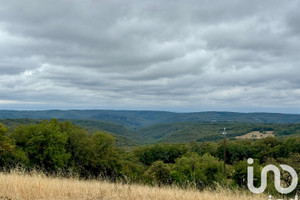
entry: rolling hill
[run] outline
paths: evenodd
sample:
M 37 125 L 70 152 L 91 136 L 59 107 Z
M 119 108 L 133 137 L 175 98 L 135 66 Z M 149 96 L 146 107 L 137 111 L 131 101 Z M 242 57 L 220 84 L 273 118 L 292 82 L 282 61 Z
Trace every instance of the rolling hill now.
M 289 136 L 300 135 L 300 119 L 300 115 L 265 113 L 243 113 L 221 112 L 178 113 L 158 111 L 120 111 L 98 110 L 73 110 L 65 111 L 59 110 L 37 111 L 2 111 L 0 113 L 0 122 L 12 129 L 21 124 L 28 124 L 37 123 L 42 119 L 48 119 L 55 118 L 64 121 L 68 120 L 92 133 L 101 130 L 109 133 L 116 137 L 118 146 L 131 146 L 143 144 L 160 143 L 171 143 L 182 142 L 219 140 L 223 138 L 221 132 L 225 126 L 228 131 L 228 137 L 233 139 L 237 136 L 243 135 L 252 131 L 274 131 L 277 137 L 285 137 Z
M 91 119 L 98 120 L 120 124 L 133 129 L 161 123 L 186 122 L 209 122 L 213 121 L 218 122 L 228 121 L 241 122 L 270 123 L 295 123 L 300 122 L 300 115 L 298 114 L 263 113 L 246 113 L 224 112 L 206 112 L 184 113 L 179 113 L 160 111 L 129 111 L 123 110 L 119 111 L 115 110 L 54 110 L 30 111 L 0 110 L 0 119 L 22 119 L 26 118 L 31 119 L 49 119 L 53 118 L 60 119 L 75 119 L 79 120 L 84 119 Z

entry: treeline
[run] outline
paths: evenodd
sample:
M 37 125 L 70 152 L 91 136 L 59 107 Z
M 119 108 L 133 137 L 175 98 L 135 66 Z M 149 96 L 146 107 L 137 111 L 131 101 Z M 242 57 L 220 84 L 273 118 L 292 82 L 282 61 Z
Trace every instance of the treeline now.
M 287 164 L 293 167 L 296 171 L 300 173 L 300 138 L 292 138 L 281 140 L 270 138 L 255 141 L 247 140 L 226 142 L 226 175 L 223 168 L 224 152 L 224 142 L 194 142 L 182 144 L 161 144 L 123 148 L 114 146 L 115 138 L 101 131 L 91 134 L 69 122 L 59 122 L 54 119 L 49 121 L 43 121 L 37 124 L 19 126 L 10 132 L 4 125 L 0 124 L 0 165 L 3 170 L 13 169 L 20 166 L 29 171 L 33 169 L 41 170 L 47 174 L 61 173 L 67 175 L 72 173 L 84 178 L 93 178 L 100 177 L 115 181 L 131 182 L 155 185 L 168 185 L 173 184 L 182 187 L 194 186 L 200 189 L 222 185 L 229 187 L 247 187 L 247 158 L 255 158 L 255 178 L 260 184 L 260 170 L 267 164 Z M 268 184 L 268 192 L 275 192 L 274 184 Z M 287 185 L 291 179 L 287 176 L 282 176 Z M 269 177 L 270 183 L 274 180 L 271 173 Z

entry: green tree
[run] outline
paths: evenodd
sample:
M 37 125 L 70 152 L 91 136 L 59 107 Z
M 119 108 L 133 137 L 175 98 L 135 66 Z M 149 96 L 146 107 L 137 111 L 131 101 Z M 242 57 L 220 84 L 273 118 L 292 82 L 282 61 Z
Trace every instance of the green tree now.
M 234 162 L 233 167 L 233 172 L 231 177 L 237 185 L 245 187 L 247 187 L 247 170 L 249 165 L 246 159 L 239 161 Z M 253 166 L 252 164 L 254 171 L 254 176 L 256 180 L 261 180 L 260 179 L 260 171 L 262 168 L 259 164 L 257 160 L 256 159 Z M 259 181 L 257 181 L 258 184 Z
M 155 145 L 147 146 L 143 147 L 139 147 L 134 150 L 136 156 L 138 157 L 141 162 L 147 165 L 150 165 L 154 162 L 160 160 L 164 162 L 165 163 L 174 163 L 176 159 L 180 157 L 185 154 L 188 150 L 187 146 L 186 145 L 162 144 L 159 144 Z
M 110 135 L 103 132 L 94 133 L 90 138 L 85 140 L 83 145 L 78 149 L 80 154 L 84 157 L 80 157 L 80 163 L 82 163 L 83 170 L 85 171 L 86 175 L 99 176 L 109 177 L 114 179 L 118 176 L 120 172 L 121 166 L 119 155 L 114 146 L 115 138 Z
M 170 179 L 170 171 L 171 171 L 169 166 L 162 161 L 155 161 L 146 172 L 151 179 L 160 186 L 163 184 L 169 184 L 171 180 Z
M 253 157 L 254 152 L 253 151 L 251 147 L 251 142 L 249 141 L 230 141 L 226 143 L 226 164 L 231 164 L 236 161 L 240 161 L 248 158 Z M 218 158 L 221 160 L 225 159 L 224 158 L 224 143 L 222 142 L 219 147 L 217 151 Z
M 255 156 L 254 157 L 259 159 L 262 163 L 267 161 L 269 159 L 267 158 L 272 158 L 276 159 L 276 158 L 280 157 L 282 149 L 281 148 L 282 141 L 281 141 L 276 138 L 269 137 L 256 141 L 254 144 L 254 146 L 257 152 Z
M 120 152 L 120 156 L 122 167 L 121 172 L 122 170 L 122 180 L 126 182 L 145 182 L 144 172 L 146 171 L 146 166 L 144 166 L 134 154 L 132 151 L 125 151 L 124 148 L 122 152 Z
M 14 138 L 17 145 L 23 149 L 27 154 L 30 161 L 30 166 L 40 167 L 45 169 L 50 172 L 62 168 L 66 167 L 70 156 L 66 151 L 65 146 L 67 142 L 67 135 L 65 132 L 61 132 L 60 129 L 59 124 L 57 120 L 51 120 L 48 122 L 44 121 L 36 125 L 22 126 L 18 127 L 12 134 L 12 138 Z
M 189 147 L 191 152 L 195 152 L 199 154 L 201 156 L 205 154 L 206 153 L 208 153 L 214 156 L 217 154 L 218 147 L 217 143 L 213 142 L 196 142 L 194 141 L 190 143 Z
M 191 184 L 195 184 L 197 187 L 202 188 L 208 186 L 212 186 L 217 182 L 221 182 L 223 179 L 222 162 L 220 162 L 214 157 L 208 154 L 204 154 L 203 156 L 199 156 L 199 155 L 195 153 L 191 153 L 182 157 L 177 159 L 173 169 L 172 170 L 171 175 L 174 182 L 180 185 Z
M 296 153 L 300 153 L 300 138 L 290 138 L 285 140 L 284 140 L 281 145 L 280 148 L 281 157 L 286 157 L 290 155 L 291 154 Z
M 11 152 L 13 148 L 13 147 L 9 138 L 7 134 L 8 133 L 8 129 L 2 124 L 0 122 L 0 156 L 2 156 L 8 152 Z
M 4 167 L 7 163 L 8 161 L 12 156 L 14 148 L 14 146 L 12 142 L 9 138 L 7 134 L 8 133 L 8 129 L 2 124 L 0 122 L 0 166 Z

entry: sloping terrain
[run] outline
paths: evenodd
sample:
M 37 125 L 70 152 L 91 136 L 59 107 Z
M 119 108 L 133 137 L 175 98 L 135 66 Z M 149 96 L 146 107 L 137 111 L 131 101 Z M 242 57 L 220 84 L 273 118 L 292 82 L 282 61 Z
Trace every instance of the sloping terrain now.
M 251 132 L 250 132 L 246 134 L 241 136 L 237 136 L 236 139 L 262 139 L 268 137 L 275 137 L 274 131 L 269 131 L 263 132 L 257 131 L 253 131 Z
M 140 143 L 138 142 L 141 141 L 145 141 L 148 139 L 143 136 L 140 136 L 136 133 L 119 124 L 115 124 L 106 122 L 91 120 L 58 120 L 61 121 L 70 121 L 75 125 L 79 126 L 87 131 L 91 134 L 98 131 L 103 131 L 108 133 L 112 135 L 116 138 L 116 145 L 119 146 L 134 146 Z M 1 123 L 7 127 L 8 127 L 10 131 L 12 131 L 16 128 L 21 125 L 37 124 L 42 120 L 36 119 L 0 119 L 0 123 Z
M 0 119 L 49 119 L 53 118 L 60 119 L 91 119 L 98 120 L 120 124 L 132 129 L 144 127 L 155 124 L 179 122 L 221 122 L 225 121 L 263 123 L 277 123 L 281 124 L 286 123 L 295 123 L 300 122 L 300 115 L 290 114 L 262 113 L 245 113 L 223 112 L 206 112 L 184 113 L 179 113 L 159 111 L 127 111 L 105 110 L 56 110 L 34 111 L 18 111 L 0 110 Z
M 204 141 L 214 141 L 218 140 L 223 139 L 222 133 L 225 126 L 227 130 L 227 138 L 234 138 L 237 136 L 243 135 L 252 131 L 259 130 L 272 130 L 276 129 L 279 135 L 282 129 L 287 125 L 267 124 L 252 123 L 240 122 L 178 122 L 176 123 L 159 124 L 146 127 L 139 130 L 139 133 L 148 137 L 151 138 L 154 143 L 161 142 L 170 142 L 175 143 L 179 142 Z
M 282 123 L 261 123 L 253 122 L 227 121 L 220 121 L 216 120 L 210 121 L 195 121 L 191 120 L 186 122 L 187 118 L 179 122 L 156 122 L 157 119 L 151 119 L 150 116 L 158 116 L 162 119 L 171 114 L 166 112 L 162 114 L 159 112 L 154 112 L 156 115 L 152 115 L 152 112 L 140 112 L 135 111 L 134 113 L 138 119 L 143 119 L 139 126 L 131 126 L 121 118 L 122 123 L 118 123 L 115 119 L 111 121 L 107 120 L 88 119 L 77 120 L 79 119 L 58 119 L 61 121 L 69 120 L 74 124 L 86 129 L 90 133 L 100 130 L 110 133 L 116 138 L 118 146 L 130 146 L 155 143 L 173 143 L 180 142 L 203 141 L 215 141 L 223 139 L 222 131 L 225 126 L 228 133 L 227 137 L 234 139 L 238 136 L 241 136 L 253 131 L 265 132 L 268 131 L 273 131 L 276 137 L 287 137 L 300 135 L 300 123 L 294 123 L 290 124 Z M 41 119 L 0 119 L 0 122 L 12 130 L 20 124 L 33 124 L 38 123 Z M 128 112 L 119 111 L 124 114 Z M 127 120 L 134 120 L 131 118 L 127 118 Z M 192 113 L 185 115 L 193 115 Z

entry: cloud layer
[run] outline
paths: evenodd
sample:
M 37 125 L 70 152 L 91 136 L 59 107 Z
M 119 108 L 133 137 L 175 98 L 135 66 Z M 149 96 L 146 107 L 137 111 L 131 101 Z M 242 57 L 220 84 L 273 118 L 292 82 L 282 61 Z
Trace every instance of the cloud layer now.
M 54 2 L 29 0 L 25 4 L 16 0 L 2 2 L 0 13 L 0 109 L 62 109 L 81 108 L 122 109 L 148 109 L 182 111 L 220 110 L 243 111 L 293 112 L 300 113 L 300 26 L 299 1 L 293 0 L 287 2 L 276 0 L 257 1 L 219 0 L 212 2 L 207 0 L 169 1 L 123 1 L 67 0 Z

